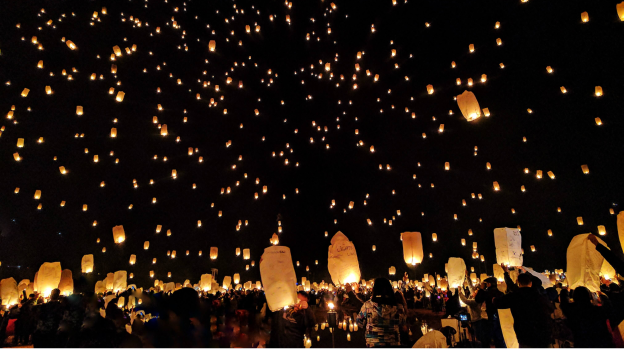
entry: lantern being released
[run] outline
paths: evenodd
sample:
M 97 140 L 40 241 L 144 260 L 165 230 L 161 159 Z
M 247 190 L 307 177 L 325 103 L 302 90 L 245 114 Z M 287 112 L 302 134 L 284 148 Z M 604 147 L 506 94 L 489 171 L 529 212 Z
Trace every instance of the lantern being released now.
M 52 290 L 58 287 L 61 277 L 62 271 L 60 262 L 53 262 L 51 263 L 47 262 L 42 264 L 36 276 L 36 280 L 38 292 L 42 293 L 44 297 L 49 297 Z
M 458 106 L 466 120 L 470 122 L 475 120 L 481 116 L 481 110 L 475 96 L 472 92 L 466 90 L 462 94 L 457 96 L 457 100 Z
M 604 260 L 601 254 L 597 251 L 595 246 L 588 239 L 589 234 L 579 234 L 574 237 L 570 243 L 567 250 L 567 271 L 566 275 L 569 287 L 573 289 L 579 286 L 585 286 L 592 292 L 596 292 L 600 290 L 600 273 Z M 597 238 L 598 242 L 606 246 L 606 244 L 599 238 Z
M 422 243 L 422 237 L 420 232 L 405 232 L 401 234 L 401 238 L 403 245 L 403 250 L 405 262 L 409 265 L 415 265 L 421 263 L 424 255 Z
M 521 244 L 521 235 L 519 229 L 507 228 L 496 228 L 494 231 L 495 244 L 496 248 L 497 264 L 504 264 L 510 266 L 522 266 L 523 260 Z
M 125 233 L 122 225 L 117 226 L 113 227 L 113 234 L 114 242 L 117 243 L 121 243 L 125 241 Z
M 448 263 L 448 273 L 447 271 L 448 279 L 448 287 L 453 288 L 462 287 L 464 278 L 465 277 L 466 267 L 464 260 L 462 258 L 458 258 L 450 257 Z
M 275 311 L 285 307 L 293 305 L 297 302 L 296 287 L 297 278 L 295 273 L 289 248 L 282 246 L 272 246 L 265 249 L 260 261 L 260 271 L 262 282 L 264 288 L 268 306 L 271 311 Z
M 339 231 L 332 237 L 331 244 L 328 251 L 328 268 L 334 284 L 345 284 L 355 282 L 359 282 L 361 275 L 356 251 L 353 244 L 343 233 Z
M 15 305 L 19 302 L 19 298 L 18 285 L 15 279 L 11 277 L 11 278 L 4 279 L 0 280 L 0 299 L 1 301 L 0 305 L 5 306 Z

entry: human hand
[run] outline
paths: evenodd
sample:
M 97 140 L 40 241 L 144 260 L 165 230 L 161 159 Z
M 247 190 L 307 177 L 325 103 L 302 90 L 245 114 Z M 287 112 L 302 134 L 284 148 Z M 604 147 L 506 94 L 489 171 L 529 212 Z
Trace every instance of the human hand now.
M 504 272 L 508 273 L 509 271 L 509 269 L 505 264 L 501 263 L 501 267 L 504 271 Z
M 590 233 L 588 237 L 589 241 L 595 245 L 593 246 L 597 246 L 598 242 L 596 235 L 595 235 L 592 233 Z

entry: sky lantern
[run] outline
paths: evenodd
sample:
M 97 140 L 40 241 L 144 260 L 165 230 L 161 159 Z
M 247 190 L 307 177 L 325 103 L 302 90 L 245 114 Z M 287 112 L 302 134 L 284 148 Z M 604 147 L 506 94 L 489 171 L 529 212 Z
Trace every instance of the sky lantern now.
M 390 276 L 394 276 L 396 273 L 396 268 L 393 266 L 392 265 L 389 269 L 389 274 Z
M 279 240 L 278 235 L 274 233 L 272 236 L 272 238 L 270 240 L 271 244 L 275 245 L 279 244 Z
M 523 258 L 521 244 L 521 235 L 519 229 L 509 228 L 496 228 L 494 231 L 494 235 L 496 250 L 497 264 L 504 264 L 508 266 L 522 266 Z
M 86 273 L 85 274 L 93 272 L 94 268 L 94 256 L 91 254 L 87 254 L 89 255 L 84 255 L 81 261 L 81 267 L 82 273 Z
M 619 3 L 616 5 L 616 9 L 618 14 L 619 19 L 622 21 L 624 21 L 624 0 L 623 2 Z
M 66 44 L 70 50 L 76 50 L 77 48 L 77 47 L 71 40 L 67 40 L 66 43 Z
M 469 47 L 469 52 L 472 53 L 473 53 L 475 49 L 474 48 L 474 44 L 470 44 Z
M 422 262 L 423 256 L 424 255 L 423 250 L 421 232 L 405 232 L 401 234 L 401 241 L 402 239 L 404 257 L 406 264 L 414 266 Z
M 113 227 L 113 238 L 115 243 L 121 243 L 125 241 L 125 233 L 122 225 L 118 225 L 118 226 Z
M 122 54 L 122 52 L 120 48 L 117 45 L 113 47 L 113 49 L 115 56 L 116 56 L 120 57 Z
M 456 288 L 462 286 L 466 270 L 466 266 L 464 261 L 462 258 L 458 258 L 450 257 L 448 263 L 448 267 L 447 276 L 448 284 L 450 288 Z
M 601 254 L 597 251 L 595 246 L 588 239 L 589 234 L 579 234 L 572 239 L 567 250 L 567 268 L 566 275 L 569 287 L 573 289 L 579 286 L 585 286 L 592 292 L 596 292 L 600 290 L 600 273 L 604 259 Z M 606 243 L 597 237 L 599 243 L 606 246 Z
M 53 262 L 51 263 L 47 262 L 42 264 L 37 274 L 37 283 L 38 291 L 45 297 L 49 297 L 52 290 L 58 287 L 61 277 L 62 271 L 60 262 Z
M 338 231 L 332 238 L 328 251 L 328 268 L 334 284 L 345 284 L 353 282 L 359 282 L 361 275 L 356 251 L 353 244 L 342 232 Z
M 434 93 L 434 89 L 432 85 L 427 85 L 427 90 L 428 94 L 432 94 Z
M 214 52 L 216 48 L 216 41 L 214 40 L 210 40 L 209 43 L 209 51 Z
M 118 102 L 122 102 L 124 98 L 125 94 L 123 91 L 118 91 L 117 95 L 116 96 L 116 101 Z
M 601 86 L 595 86 L 595 96 L 597 97 L 601 97 L 603 95 L 603 91 Z
M 284 246 L 272 246 L 265 249 L 260 261 L 260 272 L 263 285 L 268 306 L 271 311 L 276 311 L 285 307 L 294 305 L 297 301 L 297 287 L 296 289 L 297 278 L 295 273 L 289 248 Z
M 481 116 L 481 110 L 475 96 L 472 92 L 465 90 L 462 94 L 457 96 L 457 103 L 463 115 L 468 122 L 475 120 Z
M 581 19 L 583 23 L 585 23 L 589 21 L 589 17 L 587 12 L 582 12 L 581 15 Z
M 116 138 L 117 136 L 117 129 L 115 128 L 111 128 L 110 135 L 111 138 Z

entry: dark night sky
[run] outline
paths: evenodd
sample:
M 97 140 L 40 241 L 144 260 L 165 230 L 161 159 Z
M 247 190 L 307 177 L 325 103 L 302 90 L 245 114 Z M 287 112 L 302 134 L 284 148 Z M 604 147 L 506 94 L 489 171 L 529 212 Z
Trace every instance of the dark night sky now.
M 280 244 L 290 247 L 298 276 L 306 276 L 305 266 L 309 264 L 314 281 L 328 280 L 327 250 L 331 236 L 340 229 L 356 245 L 363 278 L 385 276 L 390 265 L 419 279 L 423 273 L 443 272 L 448 257 L 462 256 L 469 266 L 491 269 L 495 259 L 493 228 L 521 226 L 526 265 L 538 270 L 564 268 L 566 247 L 573 236 L 606 227 L 605 241 L 621 257 L 615 214 L 624 190 L 621 178 L 623 166 L 622 119 L 624 23 L 618 19 L 615 0 L 531 1 L 397 0 L 334 1 L 338 9 L 330 12 L 330 1 L 294 1 L 291 10 L 281 1 L 51 1 L 3 2 L 0 6 L 0 107 L 3 130 L 0 141 L 0 277 L 31 278 L 42 262 L 59 261 L 78 277 L 83 254 L 95 254 L 97 279 L 121 269 L 134 273 L 137 285 L 150 285 L 149 270 L 162 280 L 170 270 L 175 282 L 198 281 L 201 274 L 218 267 L 219 278 L 239 272 L 243 282 L 260 280 L 258 261 L 281 217 Z M 426 258 L 416 269 L 405 266 L 400 238 L 402 231 L 421 231 Z M 469 88 L 492 116 L 467 123 L 453 98 Z M 257 266 L 245 273 L 245 262 L 234 253 L 236 247 L 249 248 Z M 137 52 L 109 61 L 113 46 L 130 47 L 136 43 Z M 111 231 L 114 225 L 124 225 L 126 242 L 114 245 Z M 487 262 L 481 263 L 470 258 L 473 240 Z M 120 104 L 108 92 L 110 86 L 127 94 Z M 162 138 L 153 117 L 168 127 L 169 135 Z M 207 257 L 211 246 L 219 247 L 219 258 L 213 262 Z M 73 41 L 79 49 L 71 52 L 61 38 Z M 595 98 L 594 86 L 602 86 L 605 96 Z M 137 254 L 137 265 L 128 266 L 129 254 Z M 361 65 L 353 90 L 354 63 Z M 402 211 L 391 226 L 382 221 L 396 216 L 396 210 Z M 101 20 L 90 24 L 93 11 L 99 11 Z M 216 40 L 216 52 L 208 52 L 208 41 Z M 177 259 L 168 259 L 166 250 L 177 250 Z M 589 12 L 589 23 L 581 23 L 582 11 Z M 34 190 L 42 190 L 42 200 L 33 200 Z M 15 147 L 18 137 L 26 139 L 24 148 Z M 26 99 L 19 96 L 24 87 L 32 90 Z M 492 181 L 500 182 L 501 192 L 493 192 Z M 111 127 L 117 127 L 118 138 L 109 138 Z M 4 117 L 15 104 L 14 120 Z M 29 42 L 36 35 L 44 50 Z M 72 82 L 60 73 L 65 69 L 74 76 Z M 84 106 L 84 115 L 76 116 L 76 105 Z M 331 61 L 332 80 L 323 67 Z M 236 232 L 237 220 L 250 221 Z M 436 88 L 433 96 L 426 93 L 428 83 Z M 199 154 L 187 155 L 188 147 L 198 148 Z M 536 169 L 545 172 L 541 181 L 535 178 Z M 581 172 L 583 163 L 589 165 L 589 176 Z M 118 66 L 117 76 L 111 73 L 111 62 Z M 227 196 L 219 193 L 227 186 L 233 189 Z M 58 166 L 66 166 L 69 174 L 61 175 Z M 483 200 L 471 199 L 471 193 L 482 194 Z M 361 60 L 355 60 L 357 51 L 365 51 Z M 547 178 L 546 171 L 554 171 L 556 179 Z M 150 241 L 150 250 L 143 250 L 143 241 Z M 140 27 L 130 20 L 130 15 L 142 22 Z M 226 71 L 234 82 L 226 86 Z M 354 200 L 355 209 L 342 212 Z M 172 29 L 172 16 L 181 28 Z M 212 82 L 207 89 L 198 80 Z M 46 96 L 46 84 L 55 92 Z M 12 160 L 16 151 L 24 160 Z M 219 103 L 210 108 L 210 97 Z M 582 215 L 584 226 L 575 222 Z

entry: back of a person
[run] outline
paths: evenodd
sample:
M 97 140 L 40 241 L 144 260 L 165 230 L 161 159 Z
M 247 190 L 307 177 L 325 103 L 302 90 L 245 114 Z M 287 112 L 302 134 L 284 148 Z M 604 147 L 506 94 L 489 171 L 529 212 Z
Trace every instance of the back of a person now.
M 403 310 L 396 306 L 384 304 L 378 304 L 370 300 L 363 305 L 358 318 L 364 316 L 366 319 L 366 337 L 367 347 L 400 346 L 399 327 L 403 314 Z
M 534 289 L 527 287 L 517 289 L 511 294 L 514 299 L 510 309 L 514 319 L 514 329 L 521 345 L 525 345 L 533 347 L 542 347 L 548 344 L 550 340 L 551 321 L 550 312 L 547 304 L 547 300 Z
M 575 347 L 612 347 L 614 346 L 610 332 L 606 321 L 607 317 L 603 310 L 599 307 L 591 304 L 579 304 L 573 303 L 566 309 L 567 323 L 573 334 Z

